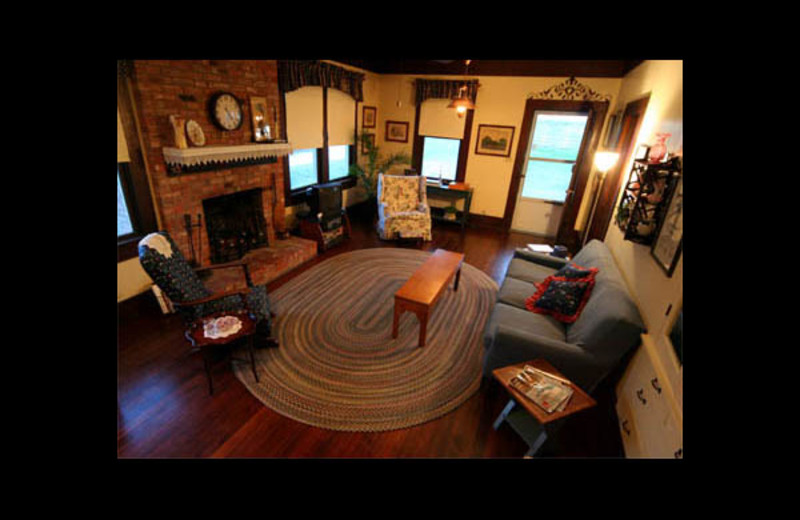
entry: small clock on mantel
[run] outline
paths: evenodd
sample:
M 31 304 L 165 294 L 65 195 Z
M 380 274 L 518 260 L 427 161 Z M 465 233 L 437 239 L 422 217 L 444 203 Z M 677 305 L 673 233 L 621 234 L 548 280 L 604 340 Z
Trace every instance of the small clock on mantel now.
M 226 131 L 230 131 L 239 129 L 243 122 L 243 117 L 242 106 L 238 99 L 231 92 L 218 92 L 211 96 L 209 103 L 209 107 L 210 117 L 213 123 L 222 130 Z

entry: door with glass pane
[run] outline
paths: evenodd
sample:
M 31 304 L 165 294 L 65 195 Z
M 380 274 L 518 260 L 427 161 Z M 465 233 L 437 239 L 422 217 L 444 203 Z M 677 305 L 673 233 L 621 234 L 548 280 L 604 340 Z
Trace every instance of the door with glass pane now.
M 555 237 L 558 231 L 565 203 L 568 203 L 576 165 L 584 142 L 589 116 L 589 112 L 574 112 L 538 110 L 534 112 L 529 141 L 521 176 L 521 180 L 511 227 L 515 230 L 539 235 Z

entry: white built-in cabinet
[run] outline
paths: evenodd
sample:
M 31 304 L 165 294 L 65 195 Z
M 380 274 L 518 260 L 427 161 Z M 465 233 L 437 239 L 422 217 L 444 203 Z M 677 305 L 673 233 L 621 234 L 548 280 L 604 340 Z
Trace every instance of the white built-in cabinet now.
M 682 421 L 682 409 L 670 380 L 676 380 L 664 372 L 675 367 L 663 368 L 663 363 L 659 362 L 658 351 L 651 337 L 643 334 L 642 343 L 617 386 L 617 402 L 616 407 L 623 444 L 627 458 L 683 458 Z

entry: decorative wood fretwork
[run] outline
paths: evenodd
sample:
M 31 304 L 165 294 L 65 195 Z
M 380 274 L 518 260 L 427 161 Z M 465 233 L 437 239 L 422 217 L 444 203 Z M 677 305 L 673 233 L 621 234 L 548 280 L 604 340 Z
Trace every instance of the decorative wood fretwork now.
M 582 101 L 610 101 L 611 96 L 607 94 L 602 94 L 597 92 L 576 80 L 577 79 L 573 76 L 559 84 L 555 85 L 537 93 L 533 93 L 528 96 L 531 99 L 561 100 Z

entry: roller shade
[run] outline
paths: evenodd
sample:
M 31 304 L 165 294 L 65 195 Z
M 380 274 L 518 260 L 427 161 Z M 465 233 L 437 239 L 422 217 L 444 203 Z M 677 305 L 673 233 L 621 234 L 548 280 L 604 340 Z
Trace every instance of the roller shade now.
M 428 99 L 421 104 L 420 111 L 419 134 L 425 136 L 459 139 L 463 139 L 465 119 L 458 117 L 455 110 L 447 108 L 451 100 L 447 99 Z
M 355 120 L 355 110 L 356 102 L 353 97 L 335 89 L 328 89 L 327 93 L 328 121 L 328 143 L 330 146 L 345 145 L 349 145 L 354 143 Z
M 286 127 L 288 140 L 294 150 L 317 148 L 323 147 L 323 110 L 322 87 L 304 87 L 285 94 L 286 110 Z
M 120 114 L 118 109 L 118 162 L 130 162 L 130 159 L 126 140 L 121 122 Z

